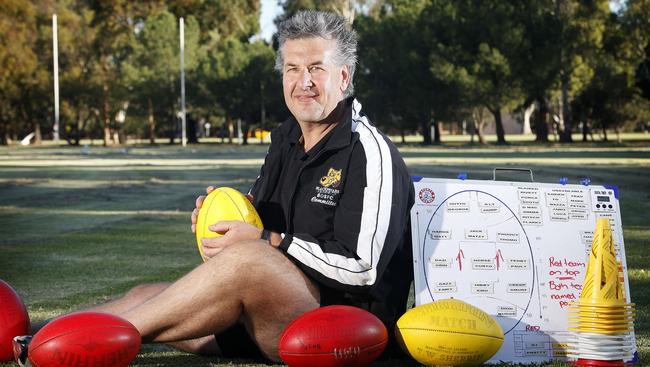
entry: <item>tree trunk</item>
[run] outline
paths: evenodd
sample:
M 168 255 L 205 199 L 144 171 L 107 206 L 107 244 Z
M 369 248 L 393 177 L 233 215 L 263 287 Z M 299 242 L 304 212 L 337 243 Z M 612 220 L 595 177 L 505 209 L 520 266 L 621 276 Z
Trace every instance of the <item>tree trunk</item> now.
M 608 140 L 607 134 L 607 130 L 605 126 L 602 127 L 603 135 L 603 141 L 607 142 Z
M 522 134 L 529 134 L 533 131 L 531 129 L 530 120 L 532 115 L 535 110 L 535 103 L 531 103 L 524 111 L 524 117 L 522 130 Z
M 483 115 L 483 108 L 474 108 L 472 112 L 473 126 L 473 131 L 477 134 L 478 138 L 480 144 L 485 145 L 486 143 L 485 137 L 483 131 L 485 125 L 485 121 Z M 472 144 L 473 142 L 473 135 L 472 137 Z
M 427 119 L 422 119 L 420 124 L 423 136 L 423 145 L 431 145 L 432 143 L 432 139 L 430 125 Z
M 115 124 L 117 132 L 118 141 L 120 145 L 125 145 L 127 142 L 127 137 L 125 129 L 125 123 L 126 115 L 130 103 L 131 102 L 127 101 L 122 103 L 122 106 L 118 112 L 115 117 Z
M 15 124 L 17 119 L 9 117 L 4 120 L 0 120 L 0 145 L 8 145 L 12 144 L 15 139 L 12 136 L 12 132 L 15 132 Z
M 151 145 L 155 144 L 155 119 L 153 110 L 153 106 L 152 102 L 151 97 L 147 97 L 148 105 L 148 119 L 149 135 L 149 139 Z
M 187 126 L 186 128 L 186 132 L 187 144 L 197 144 L 198 142 L 198 121 L 194 118 L 192 114 L 187 114 L 186 121 Z
M 40 124 L 37 119 L 36 121 L 33 122 L 34 138 L 34 145 L 40 145 L 42 142 L 42 136 L 41 131 Z
M 228 132 L 228 143 L 231 144 L 232 144 L 233 137 L 234 133 L 234 128 L 232 119 L 230 115 L 228 113 L 226 116 L 226 120 Z
M 42 142 L 40 127 L 39 123 L 36 120 L 31 123 L 33 132 L 34 134 L 33 138 L 34 142 L 33 144 L 38 145 L 40 145 Z M 27 122 L 28 121 L 30 120 L 30 114 L 26 109 L 25 105 L 21 106 L 21 111 L 23 116 L 23 120 Z
M 402 144 L 405 144 L 406 143 L 405 136 L 405 130 L 402 128 L 400 128 L 400 132 L 401 140 Z
M 469 125 L 468 129 L 467 129 L 470 136 L 470 144 L 474 144 L 474 138 L 477 128 L 476 124 L 472 118 L 472 122 Z
M 86 138 L 90 140 L 90 145 L 94 144 L 93 143 L 90 133 L 87 129 L 88 124 L 92 118 L 92 111 L 88 111 L 87 115 L 84 117 L 79 121 L 81 125 L 78 128 L 78 133 L 77 137 L 79 140 L 79 145 L 83 134 Z
M 486 122 L 482 121 L 480 123 L 475 126 L 477 127 L 475 127 L 478 139 L 479 144 L 485 145 L 486 144 L 487 144 L 483 130 L 484 130 L 485 123 Z
M 441 143 L 441 136 L 440 121 L 434 120 L 433 123 L 434 133 L 433 140 L 433 144 L 438 145 L 442 144 Z
M 538 107 L 535 122 L 535 128 L 536 140 L 534 141 L 541 142 L 548 142 L 548 127 L 547 123 L 548 107 L 546 101 L 544 97 L 537 98 Z
M 239 124 L 237 125 L 241 126 L 242 134 L 242 145 L 248 145 L 248 139 L 249 125 L 247 121 L 243 121 L 243 123 L 241 119 L 238 120 Z
M 0 145 L 7 145 L 9 144 L 10 138 L 8 132 L 8 126 L 7 122 L 0 119 Z
M 588 133 L 588 128 L 587 123 L 588 122 L 584 121 L 582 123 L 582 140 L 583 142 L 587 142 L 588 141 L 587 137 Z
M 109 89 L 108 82 L 105 80 L 102 87 L 103 91 L 103 108 L 102 112 L 103 126 L 103 145 L 108 147 L 110 136 L 111 136 L 110 131 L 110 125 L 109 102 Z
M 562 112 L 563 128 L 560 134 L 560 142 L 571 143 L 572 141 L 572 128 L 570 112 L 569 99 L 568 94 L 569 84 L 569 80 L 568 76 L 563 78 L 562 83 Z
M 497 144 L 504 145 L 502 144 L 507 144 L 506 140 L 505 139 L 505 132 L 503 126 L 501 112 L 499 107 L 498 107 L 494 109 L 490 109 L 491 113 L 494 115 L 496 128 L 497 138 Z
M 79 146 L 80 143 L 82 122 L 83 118 L 82 117 L 82 113 L 80 108 L 77 108 L 75 122 L 72 129 L 71 128 L 70 134 L 65 134 L 68 135 L 72 135 L 68 137 L 68 141 L 70 145 Z
M 175 113 L 173 104 L 170 108 L 169 117 L 170 115 L 170 121 L 171 125 L 169 133 L 169 143 L 170 145 L 174 144 L 175 138 L 175 136 L 178 130 L 179 121 L 178 117 Z

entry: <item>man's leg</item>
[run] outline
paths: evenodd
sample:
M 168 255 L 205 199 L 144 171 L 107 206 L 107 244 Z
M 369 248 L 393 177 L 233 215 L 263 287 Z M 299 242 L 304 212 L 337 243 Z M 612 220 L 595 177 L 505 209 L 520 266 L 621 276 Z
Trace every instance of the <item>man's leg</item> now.
M 149 300 L 160 293 L 172 283 L 152 283 L 150 284 L 145 284 L 134 287 L 121 297 L 112 301 L 89 308 L 85 311 L 92 311 L 109 313 L 114 314 L 122 314 L 136 307 Z
M 90 311 L 110 313 L 117 315 L 125 312 L 147 301 L 167 288 L 172 283 L 151 283 L 137 286 L 130 290 L 121 297 L 103 304 L 98 305 L 82 310 L 85 311 Z M 49 320 L 44 320 L 44 321 L 32 323 L 30 332 L 32 335 L 36 333 L 51 321 Z
M 277 345 L 280 335 L 288 323 L 301 314 L 319 307 L 319 295 L 318 288 L 287 258 L 278 250 L 261 241 L 250 241 L 227 247 L 207 262 L 201 265 L 142 304 L 119 314 L 135 325 L 145 341 L 160 342 L 172 342 L 199 338 L 220 332 L 241 320 L 264 354 L 271 359 L 278 360 Z
M 121 297 L 107 303 L 95 306 L 86 311 L 104 312 L 117 315 L 122 314 L 142 304 L 160 293 L 172 283 L 152 283 L 137 286 L 130 290 Z M 172 347 L 191 353 L 203 355 L 221 355 L 221 351 L 217 344 L 213 335 L 209 335 L 201 338 L 168 343 Z
M 172 283 L 152 283 L 137 286 L 130 290 L 121 297 L 112 301 L 83 310 L 88 311 L 103 312 L 118 315 L 126 312 L 142 304 L 158 294 L 168 287 Z M 221 352 L 213 335 L 195 339 L 166 343 L 173 347 L 193 354 L 220 356 Z M 41 322 L 31 324 L 31 335 L 35 334 L 50 321 L 48 320 Z

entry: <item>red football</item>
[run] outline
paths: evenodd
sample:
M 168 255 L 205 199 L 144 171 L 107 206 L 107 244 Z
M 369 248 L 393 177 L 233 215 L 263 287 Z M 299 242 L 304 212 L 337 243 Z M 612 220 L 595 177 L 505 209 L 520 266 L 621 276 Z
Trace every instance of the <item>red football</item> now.
M 15 336 L 27 335 L 29 333 L 30 325 L 29 317 L 25 307 L 21 299 L 11 286 L 0 279 L 0 362 L 13 361 L 13 352 L 12 341 Z
M 364 366 L 369 364 L 381 355 L 386 346 L 388 339 L 387 330 L 381 321 L 374 315 L 362 309 L 349 306 L 336 305 L 323 307 L 306 313 L 295 320 L 286 328 L 280 339 L 278 346 L 280 358 L 291 367 L 327 367 Z
M 108 367 L 126 366 L 135 359 L 139 351 L 141 343 L 141 336 L 135 327 L 127 321 L 119 317 L 110 314 L 94 312 L 78 312 L 57 318 L 49 323 L 34 336 L 29 346 L 28 357 L 34 367 L 61 367 L 65 366 Z

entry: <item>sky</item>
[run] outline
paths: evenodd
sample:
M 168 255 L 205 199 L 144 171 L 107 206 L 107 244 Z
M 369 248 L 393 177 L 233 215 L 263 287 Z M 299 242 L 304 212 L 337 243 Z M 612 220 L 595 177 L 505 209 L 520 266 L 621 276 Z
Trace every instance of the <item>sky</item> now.
M 261 6 L 262 4 L 260 19 L 261 34 L 262 38 L 270 42 L 272 36 L 276 30 L 275 24 L 273 23 L 273 19 L 283 10 L 279 4 L 278 6 L 278 0 L 261 0 Z

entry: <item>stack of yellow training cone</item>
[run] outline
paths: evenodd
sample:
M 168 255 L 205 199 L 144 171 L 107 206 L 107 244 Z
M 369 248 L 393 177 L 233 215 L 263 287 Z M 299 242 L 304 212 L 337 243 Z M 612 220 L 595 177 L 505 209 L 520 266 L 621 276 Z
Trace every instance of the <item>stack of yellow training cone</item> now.
M 634 305 L 626 302 L 622 272 L 622 268 L 616 258 L 609 221 L 605 218 L 599 218 L 597 222 L 588 263 L 586 275 L 579 302 L 573 303 L 569 310 L 569 330 L 574 333 L 569 342 L 569 355 L 576 359 L 576 365 L 594 367 L 623 366 L 625 361 L 631 359 L 634 347 L 634 342 L 632 336 L 634 316 Z

